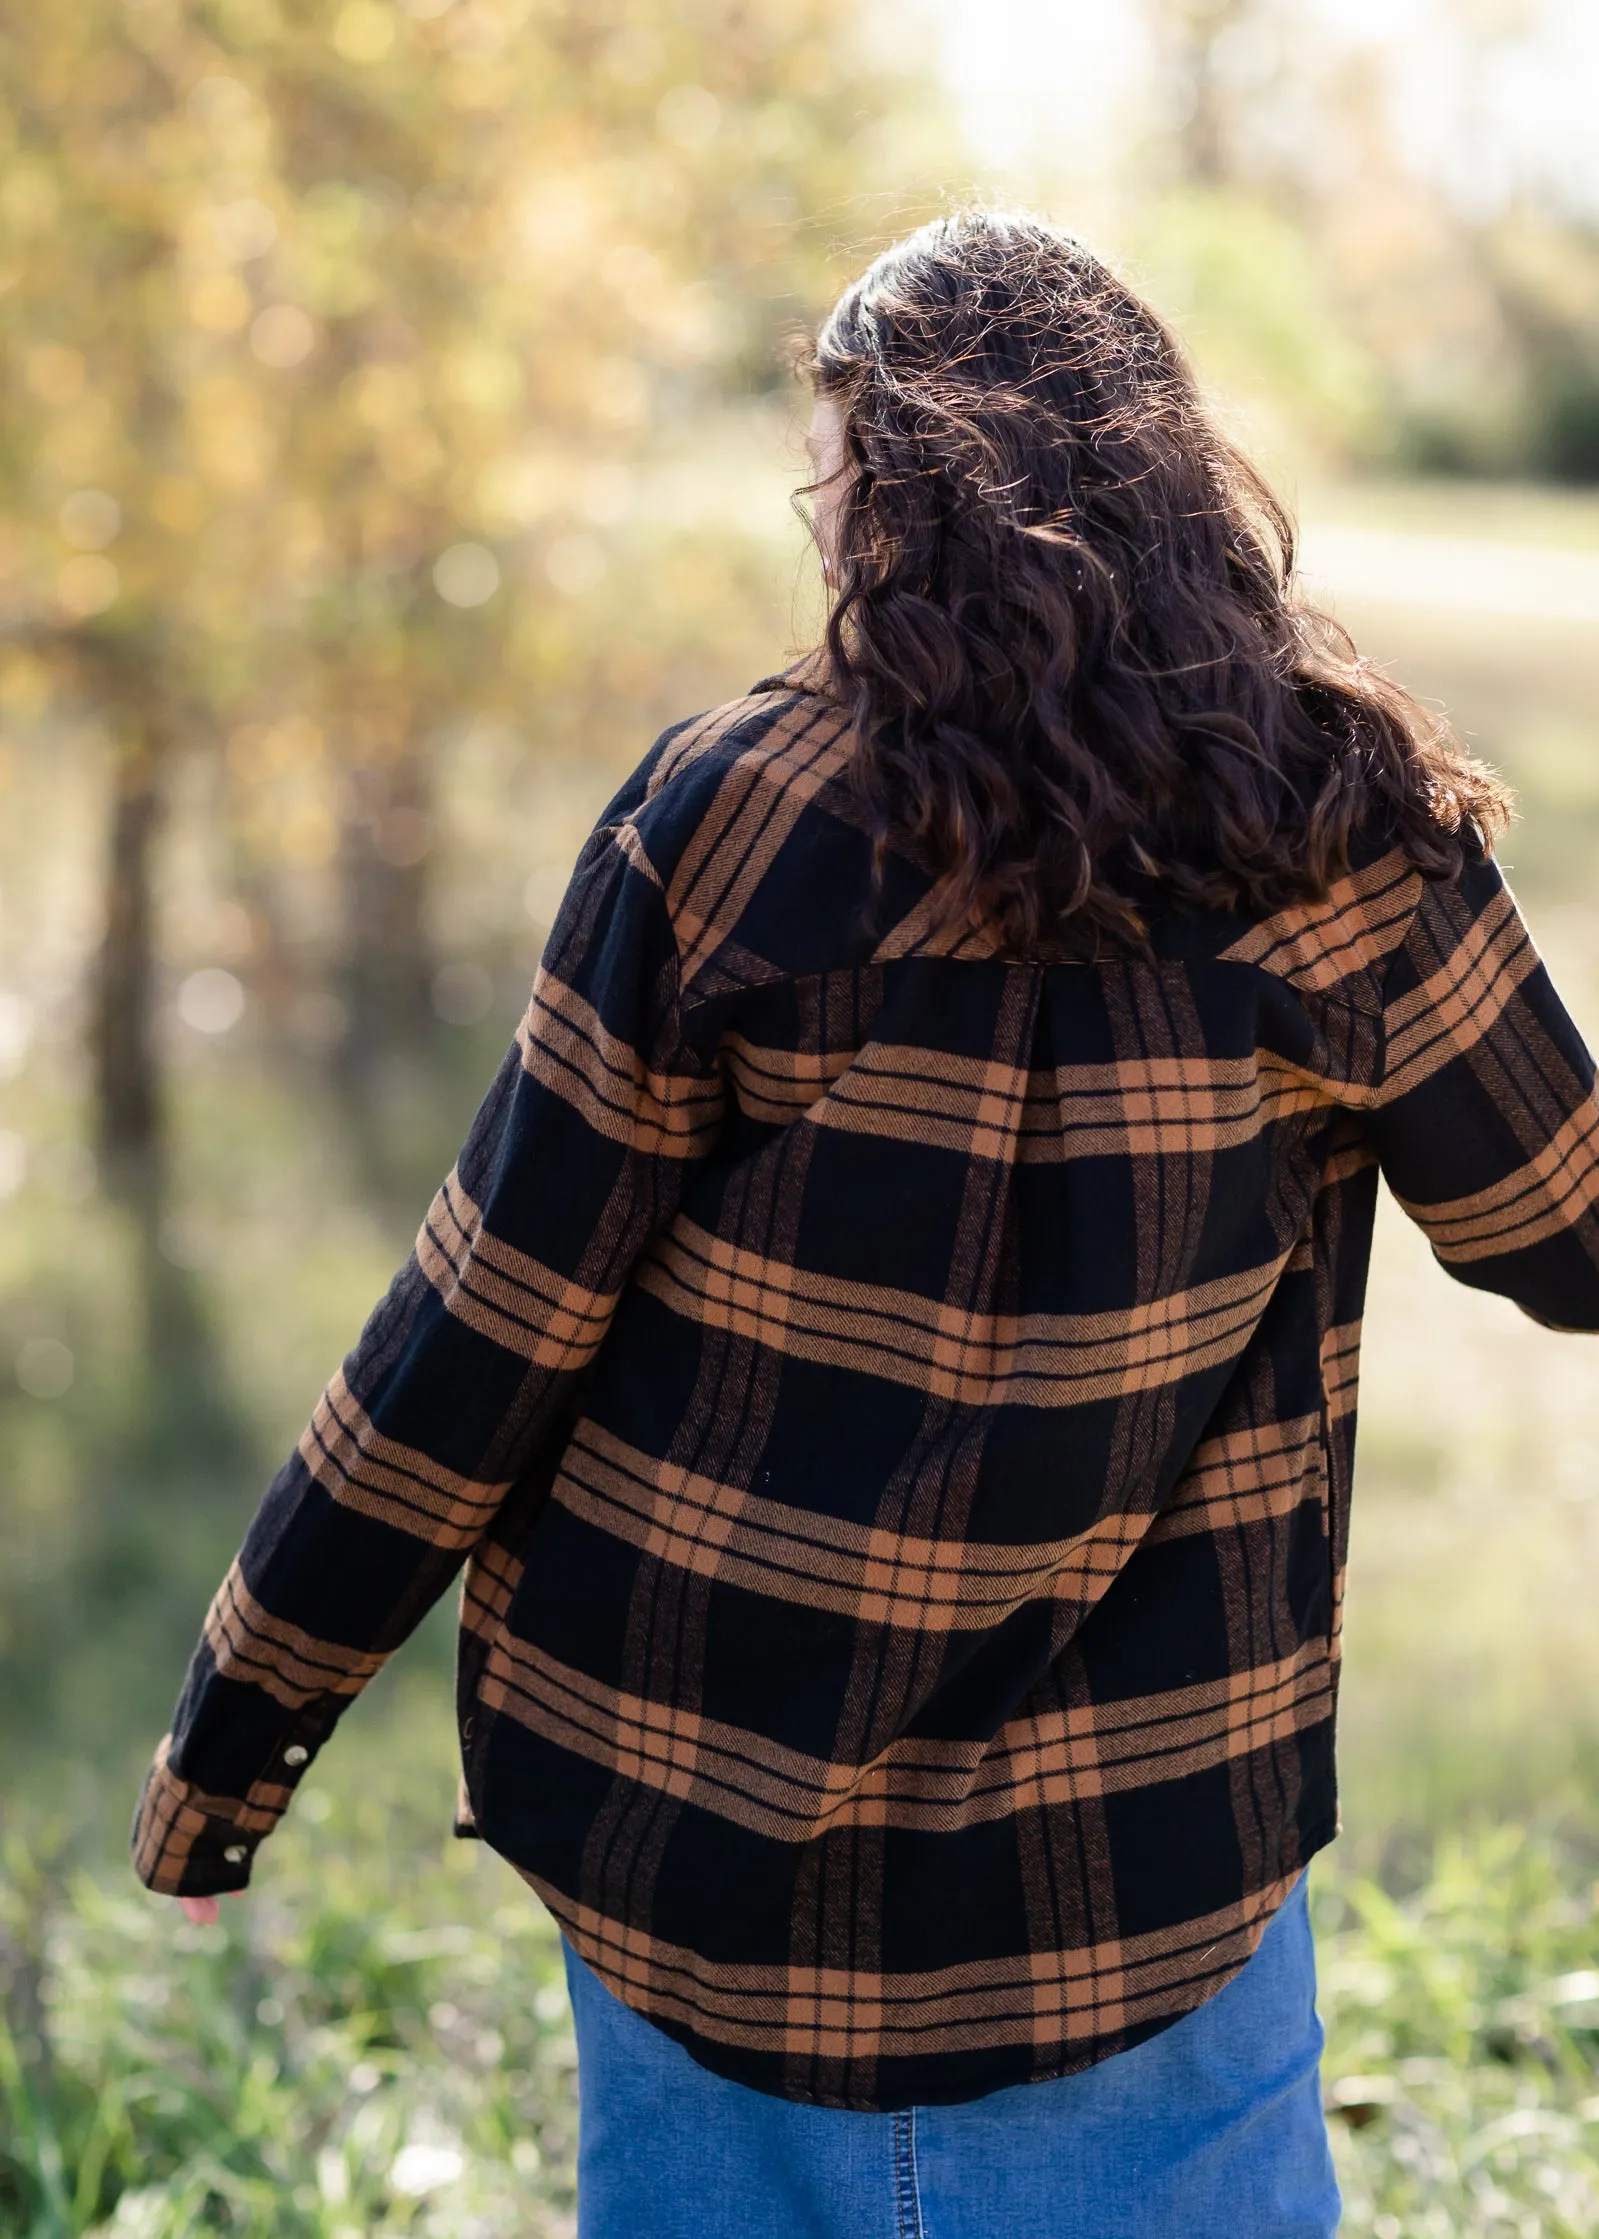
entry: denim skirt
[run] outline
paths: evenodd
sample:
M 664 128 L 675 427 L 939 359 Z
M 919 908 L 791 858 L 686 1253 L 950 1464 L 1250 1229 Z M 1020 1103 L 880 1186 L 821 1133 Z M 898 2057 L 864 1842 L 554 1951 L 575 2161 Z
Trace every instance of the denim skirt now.
M 1321 2105 L 1313 1949 L 1303 1875 L 1247 1964 L 1213 1999 L 1157 2036 L 1072 2077 L 1003 2089 L 974 2101 L 880 2114 L 835 2111 L 784 2101 L 709 2073 L 675 2042 L 616 1999 L 568 1946 L 565 1959 L 577 2033 L 580 2125 L 578 2239 L 912 2239 L 1331 2239 L 1340 2211 Z

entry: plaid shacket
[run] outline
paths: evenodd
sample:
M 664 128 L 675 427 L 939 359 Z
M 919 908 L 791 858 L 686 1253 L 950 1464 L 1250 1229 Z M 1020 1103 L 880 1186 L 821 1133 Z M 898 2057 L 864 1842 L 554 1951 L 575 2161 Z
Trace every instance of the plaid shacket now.
M 1333 1724 L 1361 1313 L 1379 1170 L 1451 1272 L 1559 1326 L 1599 1326 L 1599 1127 L 1592 1069 L 1491 859 L 1429 884 L 1393 853 L 1271 921 L 1157 913 L 1153 960 L 1013 961 L 980 934 L 941 932 L 925 874 L 892 854 L 873 912 L 870 844 L 846 777 L 847 723 L 802 668 L 666 735 L 611 805 L 580 858 L 516 1041 L 406 1263 L 268 1494 L 214 1603 L 134 1830 L 138 1872 L 160 1892 L 235 1889 L 339 1715 L 465 1563 L 458 1704 L 470 1822 L 537 1890 L 600 1979 L 717 2072 L 790 2099 L 859 2110 L 956 2100 L 1086 2067 L 1172 2024 L 1231 1978 L 1336 1820 Z

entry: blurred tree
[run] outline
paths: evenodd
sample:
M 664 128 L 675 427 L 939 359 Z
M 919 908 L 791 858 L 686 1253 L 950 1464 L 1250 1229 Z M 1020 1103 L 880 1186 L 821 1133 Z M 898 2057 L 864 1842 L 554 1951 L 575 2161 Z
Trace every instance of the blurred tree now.
M 1377 369 L 1335 289 L 1323 250 L 1321 195 L 1341 124 L 1324 82 L 1325 46 L 1296 0 L 1145 0 L 1153 70 L 1153 143 L 1142 152 L 1145 177 L 1127 232 L 1142 276 L 1163 308 L 1181 324 L 1203 376 L 1244 423 L 1240 432 L 1275 467 L 1300 466 L 1306 458 L 1342 459 L 1363 446 L 1378 404 Z
M 1455 126 L 1449 155 L 1421 155 L 1407 132 L 1399 80 L 1378 39 L 1352 40 L 1293 0 L 1144 0 L 1152 62 L 1152 135 L 1126 231 L 1157 296 L 1186 327 L 1202 370 L 1247 413 L 1250 437 L 1277 459 L 1361 460 L 1458 473 L 1530 473 L 1577 481 L 1599 477 L 1599 229 L 1556 195 L 1553 172 L 1517 174 L 1503 137 L 1503 84 L 1531 64 L 1544 12 L 1536 0 L 1444 0 L 1433 32 Z
M 113 779 L 95 1040 L 102 1143 L 112 1175 L 150 1176 L 159 1166 L 151 869 L 171 757 L 224 742 L 242 878 L 264 892 L 277 872 L 342 874 L 344 968 L 355 1062 L 416 1028 L 430 977 L 422 899 L 433 838 L 432 757 L 445 724 L 548 691 L 593 655 L 573 637 L 562 601 L 594 579 L 593 528 L 625 502 L 629 465 L 668 425 L 775 378 L 776 336 L 823 293 L 834 224 L 869 183 L 879 123 L 903 94 L 863 52 L 852 0 L 697 0 L 670 10 L 607 0 L 80 0 L 71 9 L 9 11 L 0 30 L 0 631 L 104 717 Z
M 1457 451 L 1456 465 L 1531 471 L 1578 483 L 1599 480 L 1599 231 L 1592 218 L 1556 205 L 1545 187 L 1480 153 L 1493 149 L 1505 83 L 1525 60 L 1544 13 L 1537 0 L 1449 0 L 1447 11 L 1461 61 L 1463 142 L 1478 190 L 1467 239 L 1474 279 L 1487 298 L 1498 330 L 1493 363 L 1476 365 L 1479 397 L 1486 385 L 1491 407 L 1419 414 L 1423 435 Z
M 1150 0 L 1151 27 L 1160 81 L 1158 95 L 1172 161 L 1179 178 L 1188 186 L 1215 189 L 1235 182 L 1238 173 L 1240 124 L 1229 60 L 1253 29 L 1259 12 L 1256 0 Z

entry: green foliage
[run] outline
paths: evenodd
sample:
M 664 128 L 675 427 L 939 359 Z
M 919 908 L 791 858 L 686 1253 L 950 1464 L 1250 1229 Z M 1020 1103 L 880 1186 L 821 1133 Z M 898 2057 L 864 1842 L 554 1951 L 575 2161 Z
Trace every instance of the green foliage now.
M 1233 190 L 1190 188 L 1153 201 L 1138 217 L 1133 246 L 1134 276 L 1179 326 L 1204 380 L 1243 418 L 1245 440 L 1279 459 L 1339 458 L 1363 454 L 1375 443 L 1383 390 L 1382 369 L 1341 311 L 1312 230 L 1266 198 Z
M 1324 2075 L 1346 2203 L 1343 2231 L 1391 2239 L 1585 2239 L 1599 2224 L 1599 1893 L 1579 1863 L 1508 1828 L 1471 1842 L 1453 1838 L 1440 1846 L 1429 1883 L 1402 1902 L 1372 1883 L 1328 1877 L 1317 1909 L 1322 2003 L 1330 2028 Z
M 1520 460 L 1560 481 L 1599 484 L 1599 227 L 1555 226 L 1523 212 L 1496 229 L 1486 244 L 1488 266 L 1513 339 L 1520 381 L 1519 427 L 1512 436 L 1513 451 L 1519 434 Z
M 302 1830 L 270 1892 L 229 1906 L 225 1925 L 190 1928 L 172 1903 L 79 1874 L 62 1890 L 13 1847 L 0 1914 L 0 1966 L 7 1996 L 0 2038 L 0 2233 L 55 2239 L 92 2230 L 149 2239 L 216 2231 L 259 2239 L 352 2239 L 369 2233 L 510 2234 L 568 2233 L 576 2123 L 573 2048 L 555 1930 L 533 1898 L 491 1860 L 456 1847 L 443 1858 L 418 1824 L 398 1830 L 369 1793 L 364 1809 L 338 1815 L 322 1791 L 307 1799 L 326 1843 L 313 1866 Z
M 1599 479 L 1599 234 L 1575 222 L 1520 208 L 1484 224 L 1470 224 L 1440 209 L 1413 180 L 1397 175 L 1355 222 L 1336 204 L 1256 180 L 1183 187 L 1137 201 L 1124 233 L 1130 271 L 1182 333 L 1202 376 L 1270 467 L 1290 474 L 1355 462 L 1463 477 L 1523 477 L 1582 485 Z
M 1401 456 L 1433 471 L 1486 475 L 1525 474 L 1574 485 L 1599 481 L 1599 229 L 1518 208 L 1491 223 L 1462 234 L 1454 246 L 1461 292 L 1476 299 L 1475 335 L 1446 364 L 1420 350 L 1421 373 L 1398 382 L 1397 446 Z

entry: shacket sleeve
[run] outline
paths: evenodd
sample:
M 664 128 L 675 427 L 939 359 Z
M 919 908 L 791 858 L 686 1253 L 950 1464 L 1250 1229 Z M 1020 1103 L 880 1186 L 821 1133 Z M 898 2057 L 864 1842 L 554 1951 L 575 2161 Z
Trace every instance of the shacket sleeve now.
M 146 1782 L 132 1833 L 136 1872 L 155 1891 L 196 1896 L 245 1886 L 255 1851 L 343 1710 L 437 1600 L 548 1436 L 558 1435 L 574 1386 L 597 1354 L 633 1260 L 675 1207 L 688 1169 L 716 1147 L 723 1100 L 715 1050 L 701 1054 L 684 1038 L 675 940 L 660 880 L 632 821 L 610 822 L 586 846 L 548 942 L 524 1022 L 406 1263 L 321 1400 L 297 1450 L 273 1482 L 209 1611 L 173 1720 Z
M 1573 1331 L 1599 1331 L 1599 1116 L 1593 1060 L 1552 985 L 1509 889 L 1492 857 L 1473 853 L 1457 880 L 1424 883 L 1413 921 L 1385 976 L 1383 1009 L 1384 1053 L 1380 1084 L 1367 1123 L 1385 1178 L 1404 1211 L 1423 1229 L 1440 1264 L 1459 1281 L 1506 1296 L 1542 1324 Z

